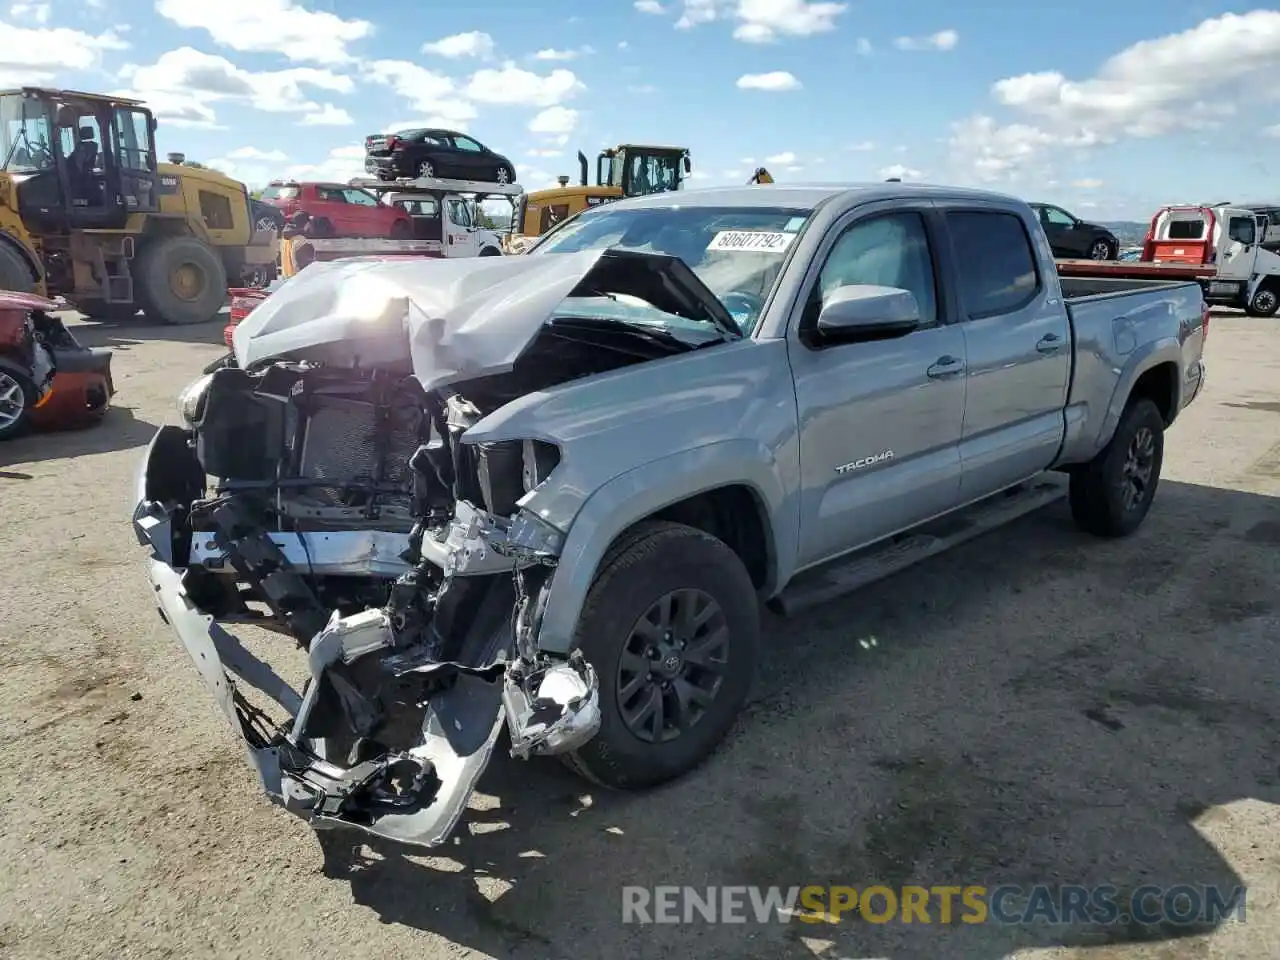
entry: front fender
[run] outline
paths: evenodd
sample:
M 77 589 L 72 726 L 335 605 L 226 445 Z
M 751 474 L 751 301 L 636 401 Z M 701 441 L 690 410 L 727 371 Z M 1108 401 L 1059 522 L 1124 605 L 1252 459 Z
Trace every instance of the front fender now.
M 583 504 L 568 532 L 549 591 L 538 638 L 541 650 L 564 655 L 572 651 L 575 626 L 600 562 L 618 534 L 630 526 L 672 504 L 707 491 L 729 485 L 745 485 L 752 490 L 763 512 L 769 562 L 766 595 L 789 577 L 796 558 L 799 501 L 788 496 L 776 458 L 767 447 L 754 441 L 740 439 L 719 441 L 650 461 L 618 476 L 596 490 Z

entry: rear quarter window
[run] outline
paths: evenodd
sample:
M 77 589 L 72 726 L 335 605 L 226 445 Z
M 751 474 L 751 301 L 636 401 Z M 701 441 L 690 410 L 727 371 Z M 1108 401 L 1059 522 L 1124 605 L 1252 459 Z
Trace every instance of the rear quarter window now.
M 1037 294 L 1040 285 L 1034 248 L 1021 218 L 1011 213 L 992 211 L 953 211 L 946 215 L 956 265 L 964 318 L 970 319 L 1013 312 L 1029 304 Z
M 262 191 L 261 200 L 279 200 L 284 201 L 297 199 L 300 192 L 299 188 L 295 186 L 289 187 L 269 186 Z

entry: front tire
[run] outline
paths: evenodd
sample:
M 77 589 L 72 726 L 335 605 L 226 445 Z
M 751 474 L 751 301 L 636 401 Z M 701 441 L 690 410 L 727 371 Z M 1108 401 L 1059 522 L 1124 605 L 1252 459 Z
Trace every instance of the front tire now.
M 135 277 L 137 296 L 148 319 L 171 325 L 189 325 L 208 322 L 216 318 L 227 298 L 227 278 L 222 260 L 212 248 L 194 237 L 170 237 L 154 241 L 139 255 Z
M 36 281 L 26 261 L 19 252 L 6 242 L 0 242 L 0 290 L 22 293 L 35 293 Z
M 39 398 L 35 385 L 26 374 L 15 367 L 7 364 L 0 364 L 0 441 L 10 440 L 24 434 L 29 427 L 30 412 Z
M 1140 526 L 1149 510 L 1157 488 L 1162 466 L 1165 422 L 1155 403 L 1144 397 L 1130 399 L 1110 442 L 1090 463 L 1083 465 L 1070 475 L 1069 501 L 1074 520 L 1083 531 L 1104 538 L 1124 537 L 1132 533 Z
M 599 675 L 602 722 L 596 737 L 565 759 L 576 772 L 601 785 L 624 790 L 655 786 L 689 772 L 709 756 L 725 737 L 749 693 L 758 654 L 760 631 L 758 600 L 751 579 L 740 558 L 723 542 L 699 530 L 679 524 L 654 521 L 641 524 L 621 539 L 605 558 L 589 592 L 575 631 L 575 641 Z
M 1274 316 L 1280 308 L 1280 291 L 1269 284 L 1264 284 L 1255 293 L 1246 308 L 1246 312 L 1252 316 L 1265 318 Z

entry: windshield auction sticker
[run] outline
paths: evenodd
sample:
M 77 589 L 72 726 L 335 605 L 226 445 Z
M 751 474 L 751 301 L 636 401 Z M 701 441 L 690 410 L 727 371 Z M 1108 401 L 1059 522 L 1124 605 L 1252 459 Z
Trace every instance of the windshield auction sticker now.
M 715 235 L 707 247 L 708 251 L 733 251 L 773 253 L 782 254 L 787 250 L 795 238 L 795 234 L 779 232 L 751 231 L 721 231 Z

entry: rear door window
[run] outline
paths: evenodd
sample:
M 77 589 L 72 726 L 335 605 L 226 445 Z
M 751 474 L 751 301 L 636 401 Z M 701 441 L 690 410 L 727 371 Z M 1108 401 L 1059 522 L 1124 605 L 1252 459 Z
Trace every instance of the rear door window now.
M 1034 250 L 1021 218 L 1011 213 L 992 211 L 951 211 L 946 216 L 951 239 L 965 318 L 972 319 L 1017 311 L 1028 304 L 1036 296 L 1040 285 Z

